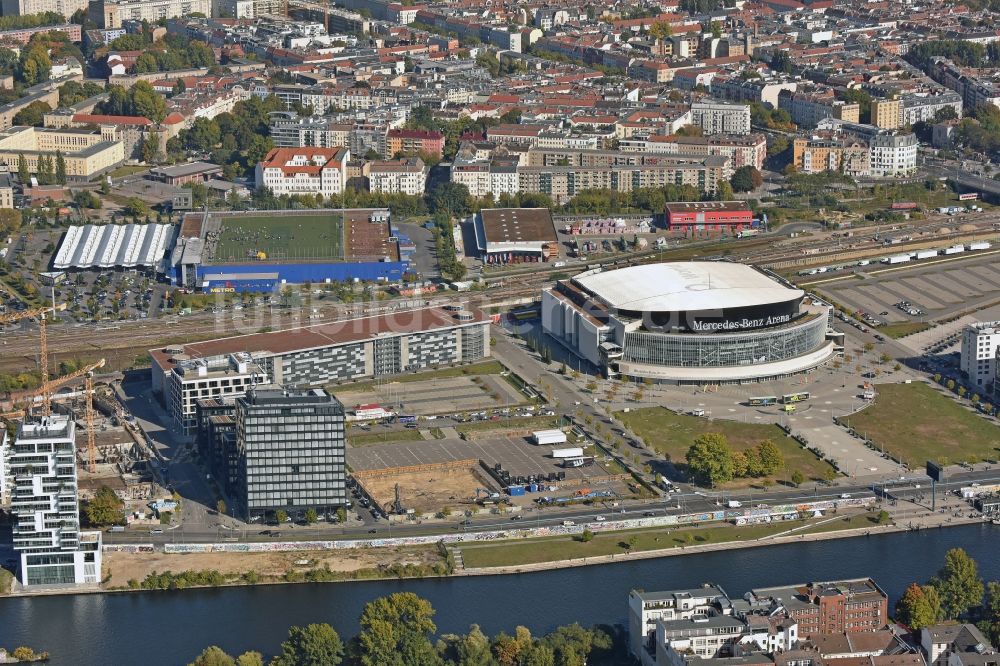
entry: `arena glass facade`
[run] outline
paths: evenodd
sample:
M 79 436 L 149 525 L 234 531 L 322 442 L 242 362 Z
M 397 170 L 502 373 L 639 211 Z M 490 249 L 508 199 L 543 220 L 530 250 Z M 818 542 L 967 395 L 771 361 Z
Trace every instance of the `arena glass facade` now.
M 827 305 L 797 296 L 793 301 L 748 305 L 714 313 L 722 321 L 732 321 L 728 315 L 738 312 L 742 315 L 749 309 L 760 315 L 751 326 L 728 330 L 694 330 L 675 322 L 692 321 L 692 312 L 680 313 L 618 311 L 598 293 L 591 292 L 573 280 L 561 282 L 542 293 L 542 329 L 583 358 L 603 369 L 608 376 L 624 376 L 676 383 L 723 383 L 733 381 L 760 380 L 794 374 L 822 364 L 834 354 L 834 344 L 828 340 L 830 309 Z M 756 325 L 772 319 L 782 321 L 776 325 Z M 693 319 L 704 321 L 697 313 Z

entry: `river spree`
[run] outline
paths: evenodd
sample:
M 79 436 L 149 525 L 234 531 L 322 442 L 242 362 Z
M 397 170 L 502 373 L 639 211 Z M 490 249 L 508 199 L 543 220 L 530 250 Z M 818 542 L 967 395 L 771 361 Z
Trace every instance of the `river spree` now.
M 0 646 L 12 648 L 21 644 L 50 652 L 53 664 L 174 666 L 188 663 L 206 646 L 216 643 L 232 654 L 254 648 L 273 655 L 290 625 L 328 621 L 346 638 L 356 631 L 358 618 L 365 602 L 398 591 L 412 591 L 430 600 L 437 611 L 438 632 L 464 632 L 475 621 L 488 635 L 523 624 L 537 634 L 576 621 L 584 625 L 625 622 L 627 595 L 630 589 L 660 590 L 689 587 L 712 581 L 736 596 L 755 586 L 872 576 L 890 594 L 890 606 L 911 581 L 928 579 L 940 566 L 947 549 L 961 545 L 978 561 L 983 578 L 1000 581 L 1000 526 L 976 525 L 954 528 L 716 552 L 517 575 L 349 583 L 284 585 L 177 591 L 0 599 Z

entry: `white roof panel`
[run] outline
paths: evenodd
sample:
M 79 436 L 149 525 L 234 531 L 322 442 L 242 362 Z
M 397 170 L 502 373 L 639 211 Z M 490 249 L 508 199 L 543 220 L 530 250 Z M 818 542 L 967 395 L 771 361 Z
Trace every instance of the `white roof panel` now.
M 676 262 L 651 264 L 577 276 L 574 281 L 604 301 L 610 307 L 622 310 L 645 312 L 685 312 L 783 303 L 804 295 L 804 291 L 787 287 L 749 266 L 726 262 Z

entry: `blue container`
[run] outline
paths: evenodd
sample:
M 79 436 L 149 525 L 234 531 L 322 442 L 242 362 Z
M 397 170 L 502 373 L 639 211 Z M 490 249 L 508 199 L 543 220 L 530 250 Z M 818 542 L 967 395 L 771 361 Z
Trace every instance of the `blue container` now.
M 507 490 L 510 496 L 521 496 L 525 495 L 525 486 L 508 486 Z
M 529 492 L 533 493 L 538 491 L 538 485 L 534 483 L 528 485 L 528 491 Z

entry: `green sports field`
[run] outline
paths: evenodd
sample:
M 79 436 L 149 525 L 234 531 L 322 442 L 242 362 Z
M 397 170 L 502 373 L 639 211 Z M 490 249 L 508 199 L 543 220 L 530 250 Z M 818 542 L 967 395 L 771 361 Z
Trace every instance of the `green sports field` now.
M 213 259 L 213 263 L 243 262 L 248 261 L 344 260 L 344 226 L 339 215 L 328 214 L 241 216 L 223 219 Z M 257 256 L 262 252 L 264 257 Z

